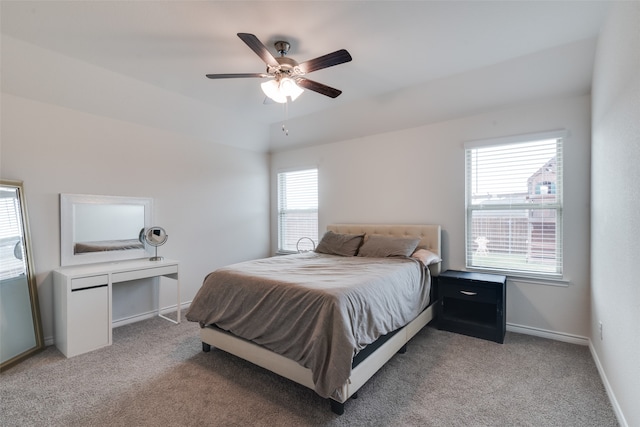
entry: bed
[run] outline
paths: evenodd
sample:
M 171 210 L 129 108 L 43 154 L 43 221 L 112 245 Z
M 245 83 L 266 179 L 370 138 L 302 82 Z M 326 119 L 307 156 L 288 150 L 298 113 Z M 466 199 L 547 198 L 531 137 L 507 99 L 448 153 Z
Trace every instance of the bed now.
M 357 392 L 395 353 L 404 351 L 409 340 L 435 317 L 435 301 L 432 294 L 432 278 L 440 273 L 441 231 L 438 225 L 408 225 L 336 224 L 329 226 L 316 251 L 244 262 L 216 270 L 206 277 L 187 314 L 187 319 L 200 324 L 203 350 L 208 353 L 212 346 L 235 355 L 314 390 L 321 396 L 328 398 L 335 413 L 342 414 L 346 400 L 357 397 Z M 428 254 L 428 260 L 417 255 Z

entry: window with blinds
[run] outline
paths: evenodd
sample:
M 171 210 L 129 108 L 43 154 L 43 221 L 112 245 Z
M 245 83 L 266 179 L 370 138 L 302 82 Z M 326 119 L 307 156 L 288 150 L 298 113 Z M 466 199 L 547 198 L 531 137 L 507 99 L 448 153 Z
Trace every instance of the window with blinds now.
M 297 245 L 299 240 L 304 237 L 309 239 L 304 239 L 305 245 L 311 240 L 317 245 L 318 241 L 318 169 L 311 169 L 298 171 L 278 173 L 278 252 L 288 253 L 297 252 Z M 310 249 L 305 246 L 305 250 Z
M 551 132 L 543 134 L 489 141 L 479 141 L 465 144 L 466 168 L 466 263 L 468 268 L 496 270 L 506 274 L 561 276 L 563 271 L 562 254 L 562 211 L 563 205 L 562 188 L 562 150 L 563 132 Z
M 20 221 L 21 215 L 20 209 L 16 195 L 14 193 L 9 197 L 0 197 L 0 211 L 3 213 L 0 216 L 0 260 L 0 280 L 8 280 L 26 274 L 26 267 L 23 244 L 22 243 L 22 226 Z

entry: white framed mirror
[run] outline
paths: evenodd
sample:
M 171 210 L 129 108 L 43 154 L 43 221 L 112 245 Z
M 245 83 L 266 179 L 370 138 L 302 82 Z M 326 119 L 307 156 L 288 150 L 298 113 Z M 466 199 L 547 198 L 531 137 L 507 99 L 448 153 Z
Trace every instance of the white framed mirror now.
M 116 261 L 148 257 L 152 252 L 139 239 L 139 234 L 141 230 L 150 226 L 152 217 L 152 198 L 67 194 L 60 194 L 61 246 L 61 266 Z
M 0 180 L 0 372 L 5 370 L 44 348 L 44 343 L 37 289 L 33 264 L 33 255 L 29 230 L 27 211 L 22 181 Z

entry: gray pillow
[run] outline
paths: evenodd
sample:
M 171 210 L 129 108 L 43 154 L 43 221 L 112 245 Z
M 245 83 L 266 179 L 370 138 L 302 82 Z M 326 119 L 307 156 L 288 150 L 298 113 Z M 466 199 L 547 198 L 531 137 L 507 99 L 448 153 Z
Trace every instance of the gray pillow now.
M 335 233 L 331 231 L 327 231 L 322 238 L 315 251 L 319 253 L 344 256 L 355 256 L 364 238 L 364 234 L 343 234 Z
M 367 257 L 376 257 L 411 256 L 420 242 L 420 238 L 408 238 L 392 237 L 373 235 L 369 235 L 367 239 L 358 252 L 358 256 Z

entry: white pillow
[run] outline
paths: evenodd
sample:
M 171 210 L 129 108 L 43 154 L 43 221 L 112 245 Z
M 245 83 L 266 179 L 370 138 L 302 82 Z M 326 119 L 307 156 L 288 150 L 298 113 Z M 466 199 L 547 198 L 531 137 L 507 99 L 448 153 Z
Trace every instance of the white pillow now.
M 441 262 L 442 260 L 438 255 L 428 250 L 423 248 L 419 248 L 410 256 L 419 260 L 426 266 L 437 263 Z

